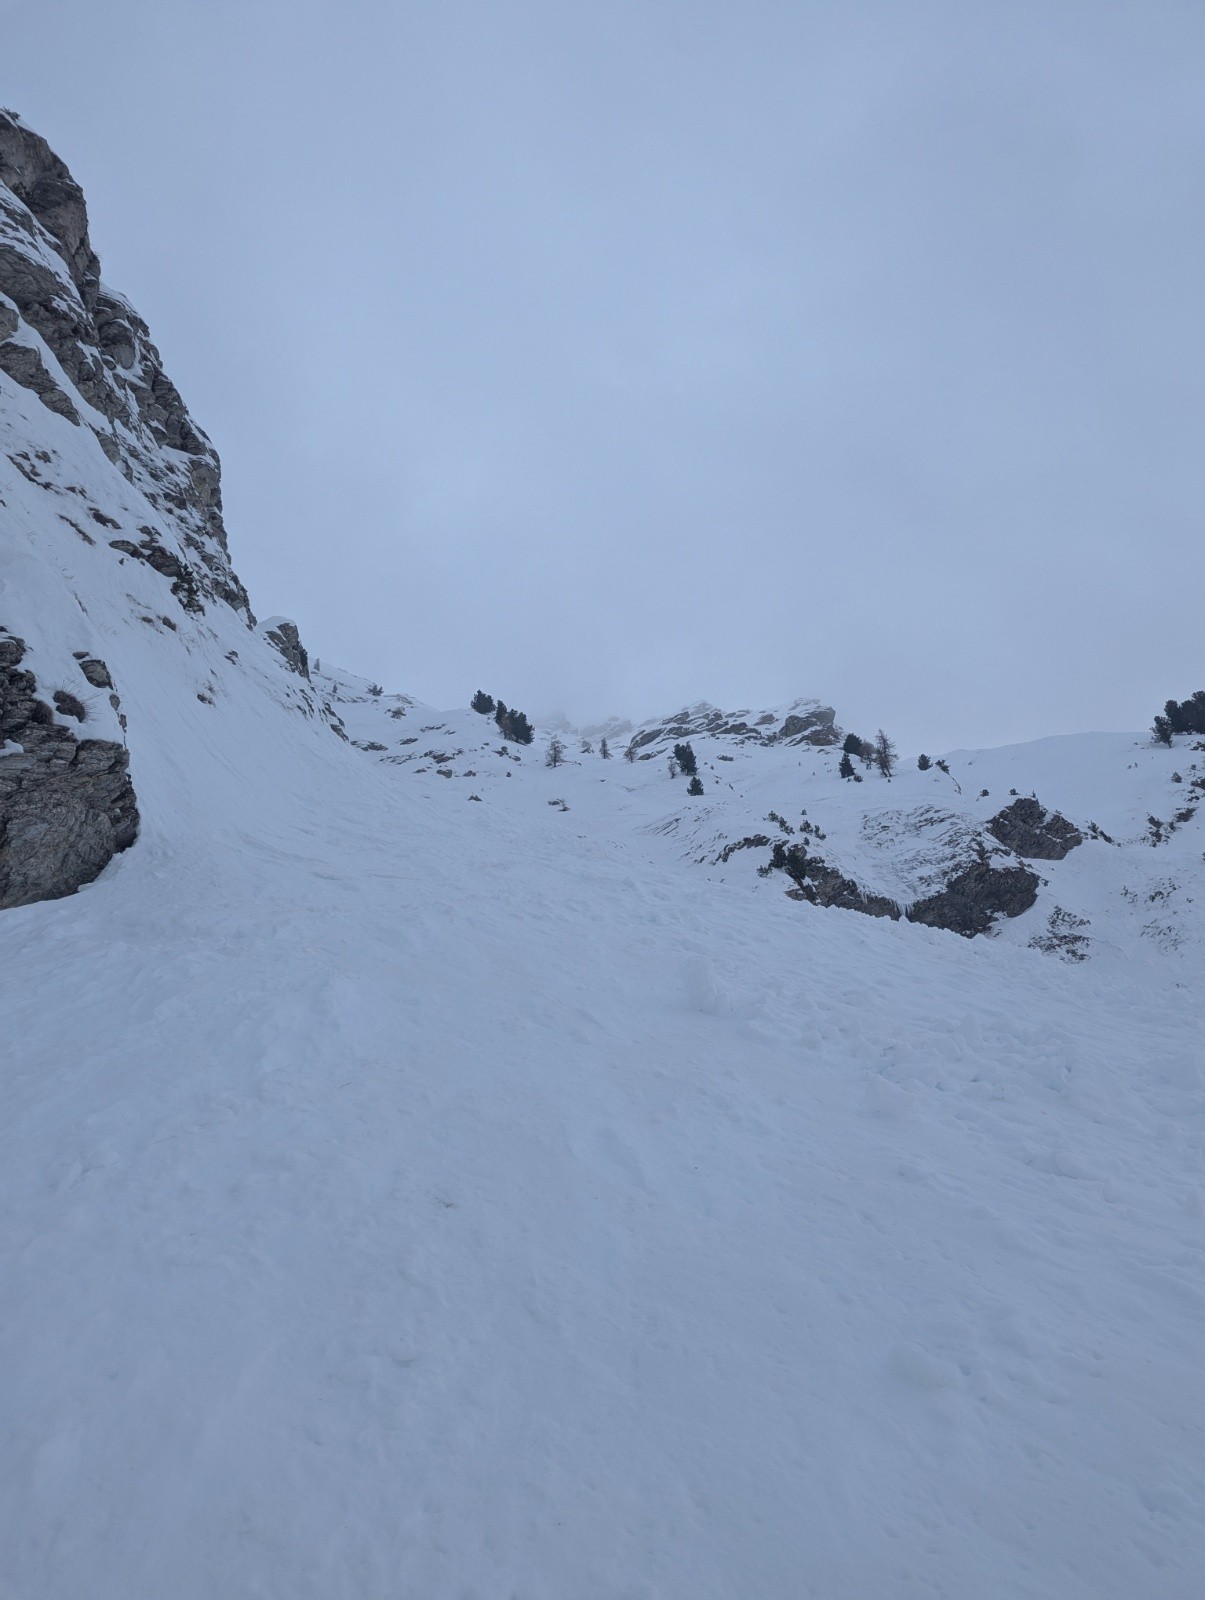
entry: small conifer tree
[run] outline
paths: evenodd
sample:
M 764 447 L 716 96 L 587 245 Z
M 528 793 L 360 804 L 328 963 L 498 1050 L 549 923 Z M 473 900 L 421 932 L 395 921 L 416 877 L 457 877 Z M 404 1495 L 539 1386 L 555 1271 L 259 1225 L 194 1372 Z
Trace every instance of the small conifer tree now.
M 479 689 L 474 695 L 471 701 L 471 709 L 482 715 L 493 715 L 495 711 L 495 700 L 489 695 Z
M 873 750 L 875 763 L 883 777 L 890 779 L 893 773 L 897 758 L 896 747 L 881 728 L 877 734 Z
M 601 739 L 599 751 L 600 757 L 605 760 L 612 758 L 607 740 L 605 736 Z
M 700 777 L 696 774 L 692 775 L 687 788 L 688 795 L 695 796 L 704 794 L 704 787 Z
M 697 772 L 697 760 L 689 742 L 674 744 L 674 757 L 683 772 L 689 777 L 693 777 Z
M 928 771 L 933 764 L 927 754 L 921 753 L 918 758 L 917 765 L 919 770 L 924 771 Z

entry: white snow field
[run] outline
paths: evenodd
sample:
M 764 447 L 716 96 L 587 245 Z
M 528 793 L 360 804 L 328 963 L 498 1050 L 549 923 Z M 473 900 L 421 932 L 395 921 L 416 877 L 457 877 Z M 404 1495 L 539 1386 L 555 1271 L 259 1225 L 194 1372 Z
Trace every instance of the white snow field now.
M 50 1597 L 667 1597 L 1184 1597 L 1202 1592 L 1203 1428 L 1199 1012 L 1176 972 L 1062 964 L 1032 951 L 808 906 L 709 878 L 580 824 L 538 793 L 582 772 L 529 772 L 530 808 L 438 803 L 308 723 L 247 715 L 236 750 L 200 738 L 192 768 L 140 761 L 145 837 L 79 896 L 0 917 L 6 1056 L 3 1120 L 3 1594 Z
M 1167 818 L 1199 760 L 1186 741 L 1158 752 L 1140 735 L 1095 735 L 950 758 L 951 771 L 842 783 L 833 750 L 696 741 L 706 793 L 690 801 L 661 760 L 605 763 L 568 741 L 574 764 L 551 771 L 469 711 L 446 716 L 328 670 L 311 687 L 227 606 L 185 613 L 158 572 L 74 527 L 90 505 L 124 530 L 171 527 L 92 436 L 0 378 L 0 616 L 44 686 L 80 684 L 75 652 L 101 656 L 121 694 L 142 821 L 141 839 L 75 897 L 0 912 L 0 1596 L 23 1600 L 1196 1600 L 1205 1590 L 1205 1332 L 1200 823 L 1152 844 L 1147 815 Z M 984 939 L 793 902 L 756 848 L 715 859 L 774 810 L 821 826 L 830 858 L 876 890 L 910 900 L 936 882 L 948 839 L 987 820 L 1014 787 L 1106 831 L 1042 870 L 1036 906 Z M 1087 931 L 1083 962 L 1029 947 L 1061 906 Z M 88 721 L 106 738 L 122 736 L 105 695 L 91 695 Z M 327 695 L 355 741 L 338 738 L 317 703 Z
M 1198 966 L 1154 945 L 1069 965 L 1025 947 L 795 904 L 750 869 L 724 878 L 681 858 L 645 818 L 683 810 L 661 763 L 590 762 L 549 772 L 532 751 L 488 787 L 378 764 L 270 693 L 275 658 L 250 635 L 238 669 L 198 632 L 191 653 L 105 608 L 99 584 L 88 607 L 129 711 L 142 839 L 78 896 L 0 914 L 4 1012 L 1 1589 L 18 1600 L 404 1597 L 408 1600 L 703 1600 L 708 1597 L 1190 1600 L 1205 1572 L 1200 1014 Z M 198 660 L 220 687 L 212 708 L 190 691 Z

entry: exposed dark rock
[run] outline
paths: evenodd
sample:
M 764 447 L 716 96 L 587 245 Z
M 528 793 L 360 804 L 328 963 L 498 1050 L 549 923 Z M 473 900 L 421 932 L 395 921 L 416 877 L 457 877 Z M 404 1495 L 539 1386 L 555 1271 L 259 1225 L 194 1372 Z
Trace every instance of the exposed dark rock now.
M 292 671 L 309 680 L 310 676 L 307 653 L 300 639 L 298 629 L 293 622 L 283 619 L 270 619 L 264 626 L 266 638 L 274 645 Z
M 91 685 L 97 688 L 113 688 L 112 679 L 106 664 L 98 658 L 85 656 L 79 659 L 80 670 Z
M 909 921 L 955 932 L 969 938 L 988 931 L 997 917 L 1016 918 L 1035 904 L 1040 879 L 1024 865 L 1008 868 L 994 867 L 985 857 L 955 875 L 941 891 L 914 904 L 906 913 Z
M 1035 798 L 1019 798 L 987 822 L 987 830 L 1001 843 L 1021 857 L 1032 859 L 1061 860 L 1074 848 L 1084 842 L 1084 834 L 1058 812 L 1048 813 Z
M 770 867 L 783 869 L 793 881 L 799 897 L 817 905 L 857 911 L 867 915 L 899 920 L 901 913 L 899 905 L 889 898 L 866 893 L 858 884 L 818 857 L 810 855 L 803 844 L 785 846 L 778 840 L 773 849 Z
M 783 742 L 827 746 L 839 740 L 833 708 L 808 700 L 795 701 L 779 728 L 775 726 L 777 719 L 773 713 L 763 713 L 750 720 L 751 712 L 726 713 L 705 701 L 683 709 L 664 722 L 643 727 L 632 736 L 628 747 L 640 760 L 662 753 L 662 747 L 703 735 L 729 739 L 739 744 L 753 743 L 767 745 Z
M 0 299 L 0 369 L 34 392 L 51 409 L 76 422 L 86 419 L 104 453 L 162 514 L 183 554 L 175 556 L 157 535 L 154 542 L 179 569 L 168 573 L 178 600 L 191 611 L 207 596 L 228 604 L 252 622 L 247 595 L 230 565 L 222 516 L 219 459 L 203 432 L 195 425 L 168 375 L 143 321 L 124 300 L 100 285 L 99 263 L 89 241 L 84 195 L 61 160 L 12 113 L 0 111 L 0 292 L 12 305 Z M 21 321 L 42 337 L 74 392 L 66 392 L 32 343 L 13 340 Z
M 84 304 L 95 303 L 99 280 L 99 262 L 89 243 L 87 214 L 83 193 L 65 165 L 42 139 L 10 113 L 0 113 L 0 181 L 16 195 L 54 238 Z
M 17 382 L 34 393 L 48 409 L 79 426 L 79 414 L 67 395 L 47 370 L 39 352 L 32 346 L 10 341 L 0 344 L 0 368 Z
M 197 580 L 191 568 L 161 543 L 154 529 L 144 526 L 139 530 L 143 537 L 139 545 L 125 539 L 109 541 L 110 547 L 144 562 L 171 581 L 171 591 L 186 611 L 203 612 L 204 608 L 199 596 Z M 93 516 L 111 526 L 118 525 L 94 510 Z
M 779 741 L 792 741 L 822 746 L 838 743 L 840 735 L 835 725 L 835 713 L 834 708 L 819 706 L 813 710 L 803 713 L 791 713 L 785 719 L 776 736 Z
M 0 746 L 18 744 L 21 750 L 0 754 L 0 907 L 11 907 L 67 895 L 96 878 L 113 856 L 135 842 L 139 821 L 135 794 L 128 773 L 128 755 L 123 746 L 112 741 L 80 738 L 56 721 L 47 703 L 37 697 L 35 675 L 20 668 L 26 647 L 20 638 L 0 637 Z
M 747 848 L 759 848 L 770 847 L 773 842 L 770 837 L 764 834 L 756 834 L 741 838 L 726 845 L 716 857 L 714 864 L 723 864 L 730 860 L 734 853 Z

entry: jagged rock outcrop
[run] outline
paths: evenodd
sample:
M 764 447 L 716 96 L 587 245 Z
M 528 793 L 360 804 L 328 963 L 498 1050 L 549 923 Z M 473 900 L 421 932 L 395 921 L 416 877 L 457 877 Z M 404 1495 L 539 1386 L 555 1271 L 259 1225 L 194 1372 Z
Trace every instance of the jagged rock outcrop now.
M 266 638 L 280 653 L 290 670 L 309 681 L 310 677 L 308 655 L 301 641 L 298 629 L 295 623 L 287 619 L 277 617 L 266 620 L 261 626 Z
M 867 893 L 855 881 L 812 854 L 802 844 L 785 846 L 779 841 L 774 844 L 770 867 L 784 870 L 793 882 L 797 896 L 817 905 L 857 911 L 870 916 L 899 920 L 901 913 L 899 905 L 887 897 Z
M 988 932 L 998 917 L 1012 918 L 1021 915 L 1035 904 L 1040 881 L 1036 874 L 1022 864 L 1012 867 L 996 867 L 985 856 L 952 877 L 943 890 L 912 905 L 906 913 L 908 921 L 955 932 L 967 938 Z
M 13 113 L 0 110 L 0 369 L 67 421 L 91 429 L 104 452 L 159 513 L 162 526 L 142 528 L 137 554 L 173 578 L 173 594 L 190 610 L 218 600 L 252 620 L 247 595 L 231 566 L 222 516 L 219 460 L 210 442 L 191 419 L 139 315 L 101 282 L 99 261 L 90 243 L 85 197 L 62 160 Z
M 841 739 L 835 723 L 835 710 L 809 701 L 807 710 L 793 710 L 787 714 L 775 737 L 780 741 L 826 746 L 836 743 Z
M 1050 813 L 1033 797 L 1021 797 L 993 817 L 987 824 L 987 829 L 999 842 L 1019 856 L 1030 859 L 1062 860 L 1071 850 L 1084 842 L 1084 834 L 1058 812 Z
M 134 843 L 140 822 L 125 747 L 110 740 L 81 738 L 55 716 L 86 720 L 86 707 L 68 691 L 56 690 L 54 708 L 38 695 L 35 676 L 20 666 L 25 654 L 25 641 L 10 635 L 0 636 L 0 909 L 65 896 L 96 878 L 113 856 Z M 87 658 L 80 667 L 89 684 L 112 686 L 107 667 L 95 658 Z
M 631 738 L 628 748 L 634 759 L 647 760 L 661 753 L 663 748 L 676 742 L 706 735 L 732 739 L 735 743 L 769 745 L 781 742 L 827 746 L 838 742 L 841 736 L 836 724 L 834 709 L 815 700 L 804 699 L 793 702 L 784 712 L 767 711 L 756 714 L 749 710 L 727 713 L 705 701 L 683 709 L 670 718 L 643 725 Z

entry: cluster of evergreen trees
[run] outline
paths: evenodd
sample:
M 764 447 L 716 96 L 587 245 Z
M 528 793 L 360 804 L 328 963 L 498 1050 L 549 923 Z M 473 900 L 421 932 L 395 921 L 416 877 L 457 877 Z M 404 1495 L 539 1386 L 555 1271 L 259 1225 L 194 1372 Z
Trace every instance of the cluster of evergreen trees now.
M 864 740 L 852 732 L 845 737 L 839 771 L 842 778 L 862 781 L 853 764 L 853 757 L 860 759 L 866 768 L 877 767 L 883 777 L 890 779 L 893 774 L 898 757 L 897 748 L 881 728 L 873 741 Z
M 531 745 L 535 733 L 527 717 L 523 712 L 507 707 L 501 699 L 496 700 L 479 689 L 470 701 L 471 709 L 483 715 L 493 715 L 503 738 L 524 745 Z
M 1205 734 L 1205 690 L 1199 690 L 1181 703 L 1171 699 L 1165 703 L 1164 713 L 1154 718 L 1153 731 L 1157 741 L 1170 746 L 1174 734 Z
M 689 778 L 687 793 L 692 796 L 703 795 L 704 789 L 701 778 L 698 774 L 697 759 L 689 742 L 676 743 L 669 763 L 671 777 L 676 776 L 679 770 Z

